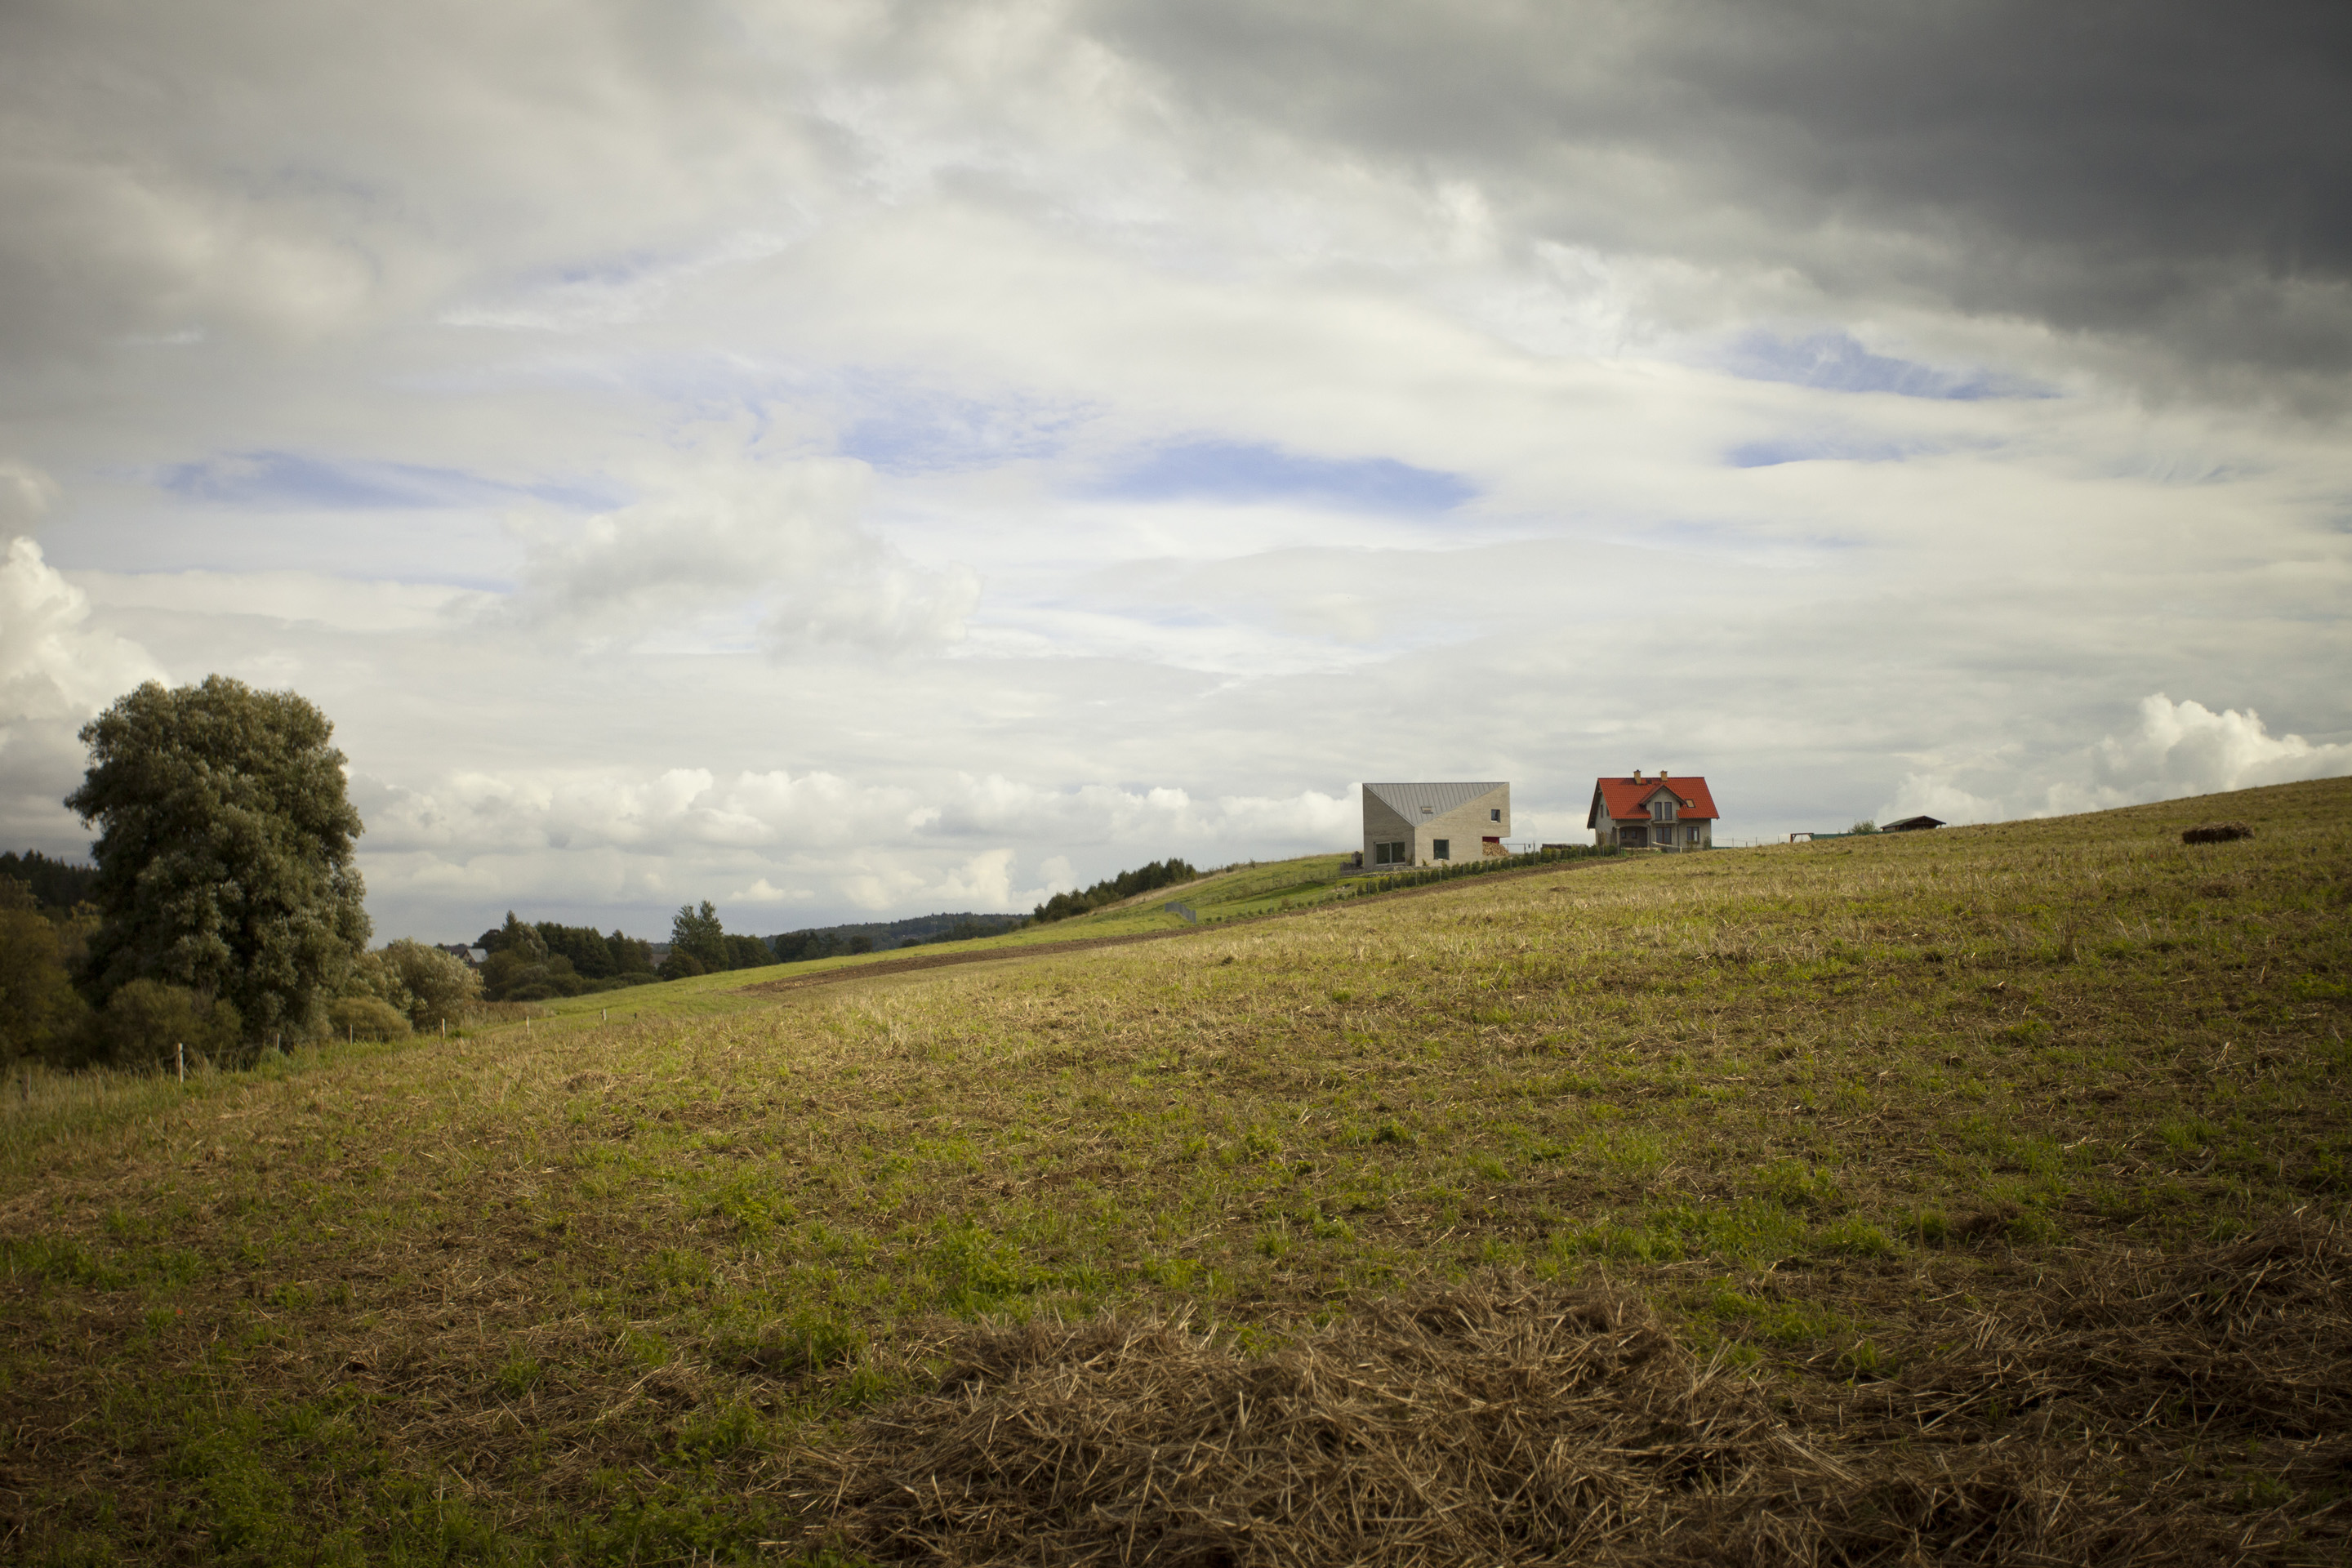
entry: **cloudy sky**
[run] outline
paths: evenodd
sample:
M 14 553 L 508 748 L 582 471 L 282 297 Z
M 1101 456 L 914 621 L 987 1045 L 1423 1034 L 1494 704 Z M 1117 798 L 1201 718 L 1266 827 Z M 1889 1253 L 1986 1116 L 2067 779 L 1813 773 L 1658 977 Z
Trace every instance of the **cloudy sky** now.
M 736 931 L 949 909 L 1003 909 L 1171 852 L 1207 864 L 1352 844 L 1360 779 L 1509 779 L 1522 837 L 1580 839 L 1593 775 L 1641 767 L 1707 773 L 1734 840 L 1927 810 L 1962 822 L 2074 810 L 2352 769 L 2352 10 L 2331 5 L 1529 3 L 415 4 L 11 0 L 0 37 L 0 844 L 79 854 L 78 726 L 140 680 L 227 673 L 317 701 L 348 753 L 378 935 L 469 936 L 509 909 L 660 935 L 679 901 L 712 898 Z

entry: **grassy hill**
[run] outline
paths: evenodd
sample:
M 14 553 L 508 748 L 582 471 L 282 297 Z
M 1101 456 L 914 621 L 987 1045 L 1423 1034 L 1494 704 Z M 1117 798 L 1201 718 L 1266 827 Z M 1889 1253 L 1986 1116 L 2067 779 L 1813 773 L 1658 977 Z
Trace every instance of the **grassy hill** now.
M 2343 1222 L 2352 1186 L 2352 781 L 2329 781 L 2073 818 L 1565 868 L 1328 903 L 1328 858 L 1260 868 L 1003 940 L 997 962 L 761 995 L 726 974 L 573 1003 L 530 1029 L 329 1053 L 188 1083 L 26 1080 L 0 1108 L 0 1536 L 25 1560 L 635 1562 L 918 1556 L 942 1541 L 973 1560 L 1499 1561 L 1576 1541 L 1586 1561 L 2341 1561 L 2352 1509 L 2352 1316 Z M 1021 956 L 1028 942 L 1150 931 L 1171 898 L 1210 913 L 1295 912 L 1127 946 Z M 2252 823 L 2252 840 L 2185 847 L 2181 828 L 2217 816 Z
M 767 966 L 756 970 L 726 972 L 652 986 L 532 1004 L 532 1011 L 557 1027 L 574 1027 L 586 1021 L 620 1022 L 708 1016 L 769 1005 L 773 997 L 761 988 L 809 975 L 885 966 L 894 971 L 909 961 L 1002 952 L 1009 958 L 1024 957 L 1027 949 L 1112 938 L 1178 933 L 1233 921 L 1288 912 L 1344 897 L 1352 889 L 1341 876 L 1348 856 L 1328 854 L 1220 869 L 1188 883 L 1160 889 L 1068 920 L 1035 924 L 999 935 Z M 1179 902 L 1194 911 L 1195 921 L 1188 921 L 1167 908 Z

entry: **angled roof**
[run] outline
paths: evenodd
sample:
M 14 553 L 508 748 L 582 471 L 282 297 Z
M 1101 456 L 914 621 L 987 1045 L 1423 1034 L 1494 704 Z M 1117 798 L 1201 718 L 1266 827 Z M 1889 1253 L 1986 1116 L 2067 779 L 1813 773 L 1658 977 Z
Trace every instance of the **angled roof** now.
M 1417 820 L 1426 806 L 1434 814 L 1444 814 L 1507 786 L 1504 782 L 1370 783 L 1360 785 L 1368 800 L 1377 800 L 1409 821 Z
M 1597 780 L 1593 809 L 1588 814 L 1588 827 L 1598 826 L 1601 811 L 1604 805 L 1612 820 L 1648 820 L 1651 797 L 1664 790 L 1678 801 L 1677 814 L 1680 820 L 1716 819 L 1719 816 L 1703 775 L 1651 775 L 1638 780 L 1632 777 L 1603 777 Z

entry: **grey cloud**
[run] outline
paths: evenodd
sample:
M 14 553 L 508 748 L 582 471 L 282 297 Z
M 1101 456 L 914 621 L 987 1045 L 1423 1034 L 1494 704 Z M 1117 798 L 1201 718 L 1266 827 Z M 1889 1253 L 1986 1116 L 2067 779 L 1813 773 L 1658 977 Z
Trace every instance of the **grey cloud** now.
M 1236 0 L 1178 6 L 1107 0 L 1091 13 L 1103 36 L 1156 63 L 1191 100 L 1441 178 L 1476 180 L 1531 237 L 1744 268 L 1796 267 L 1834 300 L 1934 299 L 1972 314 L 2027 316 L 2057 328 L 2158 342 L 2184 363 L 2334 377 L 2352 363 L 2352 9 L 2330 3 L 2220 7 L 2187 0 L 2129 5 L 1783 4 L 1565 4 L 1349 8 Z

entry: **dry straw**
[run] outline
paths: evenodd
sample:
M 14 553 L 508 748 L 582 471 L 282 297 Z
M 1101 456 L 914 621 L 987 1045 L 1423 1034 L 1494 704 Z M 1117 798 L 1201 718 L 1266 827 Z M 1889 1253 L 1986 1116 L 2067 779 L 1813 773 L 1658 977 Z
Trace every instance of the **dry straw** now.
M 1255 1359 L 1174 1318 L 970 1330 L 948 1342 L 950 1368 L 936 1390 L 869 1416 L 845 1448 L 803 1458 L 827 1483 L 805 1498 L 836 1545 L 880 1559 L 961 1563 L 1154 1564 L 1769 1563 L 1862 1564 L 2323 1560 L 2345 1542 L 2329 1510 L 2236 1505 L 2183 1480 L 2166 1447 L 2276 1440 L 2323 1490 L 2352 1462 L 2352 1321 L 2346 1317 L 2346 1251 L 2336 1230 L 2296 1219 L 2227 1250 L 2048 1280 L 2024 1313 L 1922 1312 L 1907 1368 L 1881 1379 L 1801 1366 L 1753 1374 L 1692 1354 L 1630 1290 L 1487 1282 L 1364 1305 L 1349 1319 Z

